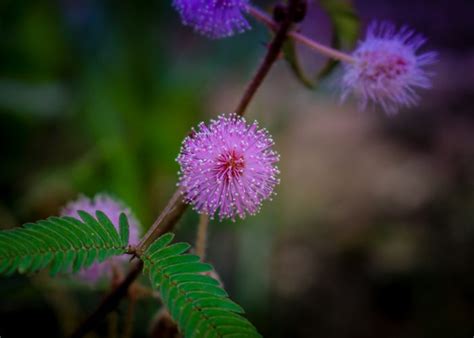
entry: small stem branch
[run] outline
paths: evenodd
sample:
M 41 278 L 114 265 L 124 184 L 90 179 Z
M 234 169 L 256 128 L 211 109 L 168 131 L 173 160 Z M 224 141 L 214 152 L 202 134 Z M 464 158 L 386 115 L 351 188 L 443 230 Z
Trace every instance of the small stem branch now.
M 354 63 L 355 61 L 353 57 L 348 54 L 342 52 L 337 50 L 321 44 L 295 31 L 292 31 L 287 34 L 295 40 L 299 42 L 327 57 L 347 63 Z
M 170 231 L 174 226 L 185 211 L 187 204 L 184 203 L 182 197 L 181 189 L 177 189 L 163 211 L 155 221 L 143 238 L 136 249 L 139 253 L 144 251 L 155 240 L 163 234 Z
M 249 5 L 247 7 L 247 12 L 254 17 L 254 18 L 268 26 L 271 30 L 276 30 L 278 26 L 278 24 L 268 15 L 259 9 L 253 6 Z
M 288 14 L 281 24 L 273 23 L 275 24 L 271 27 L 277 32 L 269 46 L 265 57 L 253 78 L 246 89 L 244 94 L 235 112 L 238 115 L 243 116 L 250 102 L 258 89 L 267 75 L 272 66 L 279 56 L 290 29 L 293 22 L 294 9 L 297 1 L 295 0 L 290 2 L 288 9 Z
M 204 261 L 205 259 L 207 243 L 207 235 L 209 223 L 209 216 L 206 214 L 201 214 L 198 226 L 197 236 L 196 243 L 196 253 L 201 259 L 201 261 Z
M 354 63 L 354 58 L 350 55 L 319 43 L 296 31 L 293 30 L 288 32 L 288 36 L 302 44 L 319 53 L 333 59 L 348 63 Z M 257 20 L 263 23 L 271 29 L 271 30 L 276 31 L 278 28 L 278 24 L 269 16 L 258 8 L 252 6 L 248 6 L 247 9 L 249 14 L 253 16 Z

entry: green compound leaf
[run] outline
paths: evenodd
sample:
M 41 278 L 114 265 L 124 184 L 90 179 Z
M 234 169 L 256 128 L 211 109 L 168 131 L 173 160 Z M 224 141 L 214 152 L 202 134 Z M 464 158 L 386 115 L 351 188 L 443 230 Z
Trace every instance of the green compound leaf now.
M 178 323 L 181 331 L 186 338 L 213 337 L 223 338 L 228 337 L 261 337 L 254 326 L 240 314 L 245 312 L 240 306 L 229 299 L 227 294 L 218 281 L 208 275 L 213 269 L 211 265 L 200 262 L 199 257 L 185 252 L 189 249 L 189 245 L 185 243 L 170 244 L 174 236 L 169 233 L 162 236 L 151 245 L 140 257 L 144 263 L 145 272 L 149 275 L 153 287 L 159 290 L 162 299 L 174 320 Z
M 51 276 L 61 272 L 76 272 L 82 268 L 88 267 L 96 261 L 101 262 L 110 257 L 125 254 L 128 244 L 128 222 L 125 215 L 121 215 L 120 222 L 120 235 L 116 230 L 109 218 L 103 212 L 98 211 L 95 218 L 91 215 L 83 211 L 78 211 L 81 221 L 71 217 L 53 217 L 33 223 L 29 223 L 20 228 L 0 232 L 0 274 L 10 275 L 17 271 L 21 273 L 34 272 L 49 267 Z

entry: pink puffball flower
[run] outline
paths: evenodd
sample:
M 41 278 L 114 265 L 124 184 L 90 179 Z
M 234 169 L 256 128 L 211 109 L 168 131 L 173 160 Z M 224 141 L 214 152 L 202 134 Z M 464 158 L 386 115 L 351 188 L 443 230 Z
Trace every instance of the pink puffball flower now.
M 391 23 L 372 23 L 369 27 L 364 41 L 359 42 L 358 46 L 352 54 L 354 62 L 345 64 L 342 82 L 342 100 L 346 99 L 349 94 L 354 94 L 359 101 L 359 110 L 365 110 L 369 102 L 380 105 L 388 115 L 394 114 L 402 107 L 409 107 L 415 105 L 420 98 L 414 89 L 419 88 L 431 88 L 430 76 L 433 75 L 425 70 L 425 66 L 432 64 L 436 61 L 437 54 L 433 52 L 417 53 L 418 49 L 427 41 L 424 37 L 405 27 L 397 31 Z
M 182 21 L 184 25 L 193 27 L 195 31 L 210 38 L 215 39 L 229 37 L 237 33 L 240 33 L 251 28 L 244 16 L 243 13 L 247 11 L 248 0 L 173 0 L 173 5 L 180 14 Z
M 100 210 L 108 217 L 116 229 L 119 230 L 119 218 L 122 212 L 127 216 L 129 225 L 129 244 L 138 244 L 139 238 L 139 223 L 128 208 L 121 202 L 113 198 L 106 194 L 98 194 L 92 199 L 88 198 L 84 196 L 80 196 L 77 200 L 70 202 L 61 210 L 61 216 L 69 216 L 81 220 L 77 212 L 81 210 L 90 214 L 95 218 L 96 211 Z M 80 270 L 78 274 L 79 279 L 86 282 L 91 285 L 95 285 L 100 281 L 111 278 L 113 274 L 113 268 L 118 267 L 123 263 L 128 261 L 129 257 L 125 256 L 114 257 L 100 263 L 97 262 L 87 268 Z
M 217 212 L 220 219 L 229 218 L 234 220 L 236 215 L 243 219 L 247 214 L 256 214 L 260 209 L 262 201 L 271 197 L 274 187 L 280 182 L 277 177 L 279 171 L 275 164 L 279 161 L 279 156 L 272 148 L 274 142 L 266 130 L 258 128 L 258 123 L 247 124 L 244 118 L 232 115 L 222 115 L 208 125 L 200 123 L 197 131 L 193 129 L 193 133 L 184 140 L 177 161 L 181 166 L 179 187 L 180 185 L 186 202 L 190 203 L 200 213 L 209 214 L 212 218 Z

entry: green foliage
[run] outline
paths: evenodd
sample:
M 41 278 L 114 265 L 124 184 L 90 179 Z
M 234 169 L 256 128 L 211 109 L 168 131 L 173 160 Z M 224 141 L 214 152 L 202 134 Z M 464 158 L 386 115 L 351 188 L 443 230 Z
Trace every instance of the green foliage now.
M 168 233 L 157 240 L 140 256 L 154 286 L 160 290 L 162 300 L 186 337 L 261 337 L 253 325 L 241 315 L 244 311 L 241 307 L 229 299 L 227 293 L 209 273 L 213 270 L 212 266 L 201 262 L 198 256 L 185 253 L 191 245 L 185 243 L 170 244 L 175 235 Z M 126 253 L 128 244 L 129 230 L 127 217 L 123 213 L 120 217 L 118 231 L 103 212 L 97 210 L 96 217 L 79 210 L 80 220 L 70 217 L 53 217 L 34 223 L 27 224 L 20 228 L 0 232 L 0 274 L 10 275 L 17 270 L 21 273 L 32 272 L 49 267 L 52 276 L 60 272 L 76 272 L 80 269 L 88 267 L 96 261 L 101 262 L 110 257 Z
M 360 21 L 353 6 L 352 1 L 346 0 L 321 0 L 318 2 L 323 11 L 327 14 L 331 22 L 333 37 L 331 45 L 336 49 L 341 49 L 352 48 L 358 37 L 360 25 Z M 284 51 L 285 57 L 297 79 L 304 85 L 309 88 L 315 88 L 320 80 L 329 75 L 338 63 L 338 61 L 329 59 L 324 67 L 321 68 L 317 74 L 307 74 L 301 64 L 300 59 L 295 47 L 295 41 L 289 39 L 285 44 Z
M 218 281 L 208 275 L 213 269 L 211 265 L 200 262 L 200 258 L 195 255 L 184 253 L 191 247 L 185 243 L 169 244 L 175 235 L 168 233 L 159 238 L 140 256 L 149 275 L 153 286 L 159 289 L 163 302 L 167 307 L 172 317 L 178 324 L 185 337 L 261 337 L 252 324 L 246 319 L 240 315 L 244 312 L 241 307 L 229 299 L 227 293 L 223 290 Z
M 10 275 L 17 270 L 21 273 L 32 272 L 49 267 L 51 275 L 55 275 L 60 272 L 76 272 L 82 268 L 88 267 L 96 261 L 101 262 L 112 256 L 125 254 L 128 243 L 128 224 L 125 214 L 120 215 L 120 236 L 114 226 L 104 213 L 100 211 L 96 211 L 96 218 L 85 212 L 79 211 L 81 221 L 71 217 L 51 217 L 45 220 L 27 224 L 20 228 L 0 232 L 0 274 Z

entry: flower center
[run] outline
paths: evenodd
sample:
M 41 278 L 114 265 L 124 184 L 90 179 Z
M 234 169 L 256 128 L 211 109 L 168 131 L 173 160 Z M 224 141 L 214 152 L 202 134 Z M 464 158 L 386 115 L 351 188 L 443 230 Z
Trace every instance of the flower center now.
M 384 51 L 368 51 L 363 53 L 363 57 L 365 61 L 365 65 L 366 70 L 365 74 L 368 79 L 375 81 L 381 79 L 393 80 L 407 73 L 408 71 L 409 64 L 408 60 L 404 57 L 398 54 L 391 53 Z
M 245 163 L 243 155 L 240 154 L 234 150 L 232 150 L 221 154 L 217 159 L 216 174 L 221 177 L 227 182 L 232 179 L 237 178 L 241 176 L 245 167 Z

